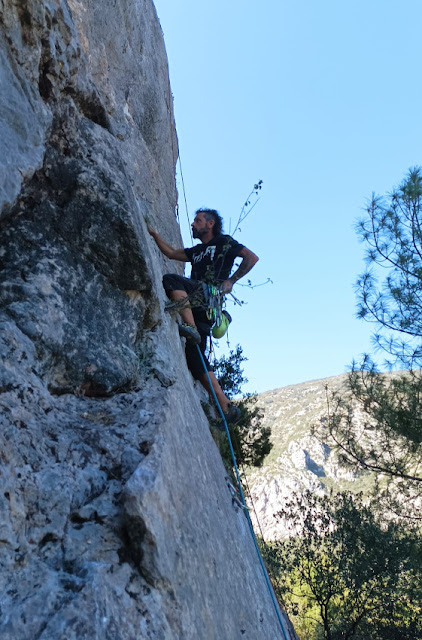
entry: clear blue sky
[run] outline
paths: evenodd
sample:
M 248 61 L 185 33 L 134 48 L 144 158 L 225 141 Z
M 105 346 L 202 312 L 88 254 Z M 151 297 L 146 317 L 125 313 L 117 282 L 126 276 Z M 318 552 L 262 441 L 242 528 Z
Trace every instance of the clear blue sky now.
M 260 391 L 343 373 L 353 358 L 370 349 L 371 326 L 355 318 L 356 305 L 353 284 L 364 267 L 362 249 L 353 228 L 372 192 L 385 193 L 401 181 L 409 167 L 422 164 L 422 134 L 421 47 L 422 1 L 414 0 L 356 0 L 350 3 L 339 0 L 265 0 L 261 3 L 244 0 L 154 0 L 166 43 L 189 216 L 201 205 L 219 209 L 229 229 L 229 219 L 236 221 L 246 196 L 256 181 L 263 179 L 262 198 L 235 237 L 259 255 L 260 261 L 251 274 L 252 282 L 259 283 L 270 277 L 274 283 L 251 291 L 236 285 L 235 294 L 248 302 L 243 308 L 228 306 L 234 318 L 230 333 L 231 346 L 241 343 L 248 360 L 245 366 L 250 391 Z M 179 174 L 180 219 L 187 221 Z M 183 233 L 186 246 L 192 243 L 185 223 Z

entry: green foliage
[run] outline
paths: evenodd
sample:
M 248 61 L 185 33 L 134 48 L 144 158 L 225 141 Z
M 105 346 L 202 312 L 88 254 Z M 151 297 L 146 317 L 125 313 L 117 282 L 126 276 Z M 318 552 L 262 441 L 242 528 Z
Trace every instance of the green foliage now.
M 264 413 L 262 408 L 257 407 L 257 395 L 246 394 L 242 399 L 236 401 L 236 405 L 240 408 L 242 416 L 236 425 L 229 425 L 229 429 L 236 456 L 237 462 L 240 466 L 244 465 L 257 467 L 261 466 L 265 458 L 271 450 L 273 445 L 270 441 L 271 432 L 270 428 L 262 426 L 262 421 Z M 247 382 L 240 365 L 246 360 L 241 346 L 237 345 L 236 349 L 230 351 L 230 355 L 215 361 L 214 366 L 214 371 L 223 391 L 229 399 L 240 394 L 242 385 Z M 231 468 L 231 457 L 229 445 L 225 436 L 220 439 L 219 445 L 222 457 L 227 468 Z
M 242 385 L 248 382 L 247 378 L 243 374 L 243 370 L 240 365 L 248 359 L 243 354 L 243 350 L 241 346 L 237 345 L 235 350 L 231 350 L 229 357 L 223 356 L 219 359 L 216 359 L 213 366 L 214 372 L 225 395 L 230 399 L 240 394 Z
M 410 170 L 406 178 L 398 188 L 385 198 L 373 196 L 367 208 L 367 216 L 358 225 L 359 236 L 367 245 L 367 270 L 357 281 L 359 308 L 358 317 L 377 323 L 377 332 L 374 337 L 375 346 L 387 353 L 387 364 L 409 368 L 389 378 L 378 373 L 376 365 L 368 354 L 359 365 L 354 362 L 348 380 L 348 394 L 333 394 L 328 403 L 328 414 L 320 431 L 321 438 L 337 450 L 342 461 L 347 465 L 376 472 L 379 479 L 378 499 L 382 498 L 394 512 L 408 518 L 420 519 L 422 491 L 422 212 L 422 176 L 420 167 Z
M 358 316 L 378 324 L 379 332 L 374 335 L 375 344 L 389 354 L 389 364 L 399 363 L 407 368 L 420 368 L 422 364 L 422 264 L 422 177 L 420 167 L 409 170 L 407 178 L 386 198 L 373 196 L 367 208 L 367 216 L 359 222 L 358 230 L 361 240 L 367 244 L 366 260 L 369 266 L 366 272 L 358 278 L 357 285 L 359 304 Z
M 285 540 L 271 543 L 264 551 L 268 565 L 278 577 L 275 587 L 277 594 L 289 613 L 295 617 L 295 629 L 304 640 L 346 640 L 350 638 L 364 640 L 417 640 L 422 634 L 421 611 L 422 594 L 421 579 L 421 541 L 404 527 L 392 522 L 380 524 L 373 512 L 360 497 L 345 493 L 319 497 L 308 491 L 292 498 L 278 515 L 290 529 L 290 537 Z
M 375 473 L 374 502 L 378 508 L 386 507 L 397 515 L 417 522 L 421 519 L 422 466 L 422 380 L 420 372 L 401 372 L 388 377 L 377 372 L 372 365 L 368 368 L 353 368 L 348 378 L 349 394 L 333 393 L 327 400 L 328 407 L 326 415 L 316 433 L 337 452 L 340 462 L 357 472 L 362 469 Z
M 236 402 L 241 411 L 241 417 L 238 423 L 234 425 L 229 425 L 229 430 L 235 452 L 238 465 L 241 466 L 245 465 L 257 467 L 261 467 L 265 458 L 271 450 L 273 445 L 270 441 L 271 432 L 270 428 L 262 426 L 262 419 L 264 414 L 263 409 L 257 406 L 257 395 L 249 395 Z M 231 466 L 231 456 L 228 441 L 224 436 L 220 445 L 220 451 L 223 459 L 227 466 Z

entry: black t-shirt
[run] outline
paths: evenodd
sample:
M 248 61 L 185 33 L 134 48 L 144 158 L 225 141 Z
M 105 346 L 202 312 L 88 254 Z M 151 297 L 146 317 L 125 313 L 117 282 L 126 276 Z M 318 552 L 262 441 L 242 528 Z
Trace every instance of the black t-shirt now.
M 220 235 L 211 239 L 208 243 L 196 245 L 191 248 L 183 248 L 192 265 L 191 278 L 197 280 L 201 280 L 210 283 L 218 283 L 228 279 L 235 259 L 244 247 L 230 236 L 226 235 Z

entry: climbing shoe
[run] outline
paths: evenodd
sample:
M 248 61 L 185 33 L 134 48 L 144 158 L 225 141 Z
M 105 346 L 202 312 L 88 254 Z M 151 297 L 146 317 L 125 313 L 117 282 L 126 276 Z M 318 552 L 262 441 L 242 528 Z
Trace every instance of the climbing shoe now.
M 227 412 L 225 415 L 226 422 L 229 424 L 236 424 L 239 420 L 241 417 L 241 411 L 236 405 L 230 404 Z
M 179 335 L 186 338 L 186 339 L 195 344 L 200 344 L 201 340 L 201 337 L 195 326 L 185 323 L 179 325 Z
M 240 409 L 236 406 L 230 403 L 227 413 L 224 414 L 225 420 L 228 424 L 235 424 L 239 421 L 241 417 L 241 413 Z M 221 431 L 225 431 L 225 425 L 222 419 L 217 425 L 217 429 Z

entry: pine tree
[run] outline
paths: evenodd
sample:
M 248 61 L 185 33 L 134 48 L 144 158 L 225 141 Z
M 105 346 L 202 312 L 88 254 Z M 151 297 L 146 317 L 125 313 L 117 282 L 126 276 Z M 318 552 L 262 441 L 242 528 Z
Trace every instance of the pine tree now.
M 349 466 L 376 472 L 378 478 L 377 501 L 384 497 L 394 512 L 417 521 L 422 517 L 422 320 L 422 173 L 420 168 L 413 168 L 399 187 L 386 197 L 372 197 L 367 208 L 367 216 L 359 222 L 358 231 L 361 239 L 367 246 L 367 269 L 357 280 L 357 292 L 359 304 L 358 317 L 375 323 L 374 345 L 386 354 L 386 365 L 402 370 L 389 374 L 381 374 L 372 358 L 366 354 L 360 364 L 353 363 L 348 379 L 348 393 L 330 397 L 328 414 L 323 422 L 322 438 L 336 449 L 342 461 Z

